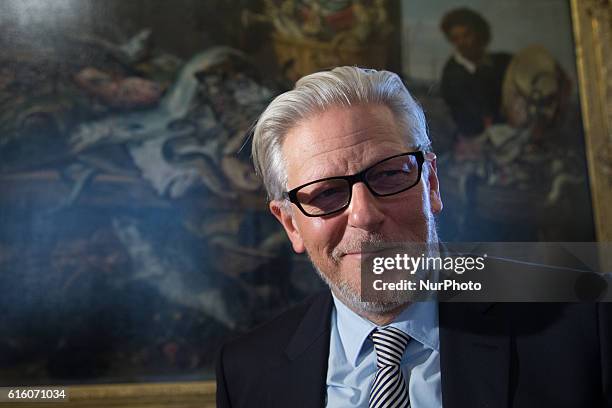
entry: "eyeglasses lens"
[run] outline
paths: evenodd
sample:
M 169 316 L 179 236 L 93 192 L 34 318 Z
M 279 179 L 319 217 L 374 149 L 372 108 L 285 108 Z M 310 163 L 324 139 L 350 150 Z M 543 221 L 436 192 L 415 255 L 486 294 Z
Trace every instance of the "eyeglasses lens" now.
M 319 215 L 329 213 L 341 208 L 347 204 L 350 196 L 350 188 L 347 180 L 339 179 L 334 179 L 317 182 L 304 187 L 297 192 L 297 197 L 303 209 L 310 215 Z
M 369 169 L 365 175 L 366 184 L 378 195 L 391 195 L 407 189 L 415 185 L 418 181 L 418 163 L 414 155 L 405 155 L 386 160 Z M 349 181 L 339 178 L 320 181 L 301 188 L 297 193 L 297 199 L 306 213 L 314 216 L 327 214 L 339 210 L 348 204 L 351 194 Z
M 365 177 L 367 183 L 374 192 L 380 195 L 390 195 L 404 190 L 415 185 L 418 181 L 418 163 L 415 157 L 411 155 L 407 155 L 389 159 L 380 163 L 368 171 Z

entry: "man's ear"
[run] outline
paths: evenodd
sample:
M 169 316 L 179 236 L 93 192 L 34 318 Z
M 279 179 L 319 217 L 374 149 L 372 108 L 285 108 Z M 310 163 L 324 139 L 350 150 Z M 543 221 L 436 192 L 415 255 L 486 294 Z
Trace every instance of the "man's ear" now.
M 269 203 L 269 208 L 272 213 L 283 226 L 292 244 L 293 248 L 296 253 L 303 253 L 305 249 L 303 241 L 292 214 L 289 209 L 287 209 L 283 201 L 274 200 Z
M 441 198 L 439 186 L 439 181 L 437 175 L 437 166 L 436 157 L 434 153 L 429 153 L 424 165 L 429 166 L 428 171 L 428 179 L 431 209 L 434 214 L 440 213 L 443 208 L 443 204 Z

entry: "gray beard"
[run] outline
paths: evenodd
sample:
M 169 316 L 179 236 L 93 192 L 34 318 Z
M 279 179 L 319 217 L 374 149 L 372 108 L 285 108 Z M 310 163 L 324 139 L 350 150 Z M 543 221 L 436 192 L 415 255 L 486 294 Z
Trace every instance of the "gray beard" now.
M 320 270 L 314 263 L 308 254 L 312 264 L 320 277 L 328 286 L 333 293 L 349 308 L 357 312 L 383 315 L 396 310 L 401 307 L 409 304 L 413 299 L 413 295 L 407 291 L 386 291 L 384 294 L 385 298 L 377 301 L 362 301 L 359 289 L 355 290 L 345 281 L 339 282 L 334 282 Z M 429 226 L 428 231 L 427 242 L 432 243 L 438 243 L 437 226 L 433 217 L 434 216 L 430 216 L 427 221 Z M 372 244 L 377 243 L 383 243 L 384 239 L 380 236 L 375 234 L 365 241 Z M 332 258 L 337 259 L 336 253 L 332 253 Z M 353 245 L 354 249 L 360 248 L 360 245 Z
M 377 314 L 385 314 L 395 310 L 404 305 L 410 303 L 410 297 L 406 295 L 406 292 L 400 291 L 396 291 L 389 293 L 390 295 L 386 299 L 378 301 L 362 301 L 360 294 L 351 288 L 347 282 L 334 283 L 317 268 L 315 268 L 318 274 L 336 296 L 349 308 L 357 312 Z

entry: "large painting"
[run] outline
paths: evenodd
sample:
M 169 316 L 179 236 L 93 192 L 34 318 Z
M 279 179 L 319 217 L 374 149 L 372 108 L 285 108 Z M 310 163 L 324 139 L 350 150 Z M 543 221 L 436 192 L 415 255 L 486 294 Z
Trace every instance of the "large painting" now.
M 293 256 L 283 231 L 268 213 L 266 197 L 250 163 L 250 127 L 268 103 L 301 75 L 341 64 L 374 65 L 384 69 L 393 58 L 386 47 L 371 48 L 374 43 L 398 44 L 392 2 L 343 0 L 339 1 L 156 1 L 9 0 L 0 5 L 0 301 L 0 386 L 15 386 L 194 381 L 214 379 L 213 357 L 221 342 L 264 321 L 322 286 L 305 257 Z
M 0 3 L 0 366 L 0 386 L 71 385 L 72 406 L 206 406 L 214 402 L 214 352 L 224 339 L 240 334 L 322 287 L 307 258 L 293 255 L 284 234 L 268 212 L 265 194 L 250 164 L 250 130 L 255 119 L 274 96 L 291 87 L 296 77 L 345 63 L 398 71 L 426 110 L 438 163 L 445 208 L 439 221 L 442 240 L 530 241 L 543 240 L 590 241 L 594 239 L 593 200 L 598 237 L 611 237 L 603 204 L 611 191 L 609 165 L 600 173 L 599 158 L 610 153 L 605 91 L 601 51 L 609 42 L 590 47 L 589 41 L 609 35 L 594 31 L 598 17 L 611 15 L 609 6 L 592 1 L 589 10 L 573 2 L 574 22 L 567 1 L 534 1 L 300 0 L 165 1 L 161 0 L 8 0 Z M 582 54 L 576 55 L 572 29 L 578 18 L 580 22 Z

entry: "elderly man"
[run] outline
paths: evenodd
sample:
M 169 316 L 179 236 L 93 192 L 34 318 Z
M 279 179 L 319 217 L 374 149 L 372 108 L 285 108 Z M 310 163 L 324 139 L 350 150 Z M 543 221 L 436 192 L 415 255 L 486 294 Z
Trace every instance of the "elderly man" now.
M 217 367 L 217 402 L 219 407 L 448 407 L 604 406 L 604 391 L 610 389 L 610 345 L 600 340 L 601 329 L 609 320 L 609 315 L 597 314 L 597 305 L 554 306 L 438 303 L 433 301 L 411 303 L 403 298 L 382 298 L 374 302 L 360 299 L 360 270 L 363 245 L 390 242 L 438 242 L 434 217 L 442 208 L 434 155 L 431 151 L 424 114 L 396 74 L 344 66 L 328 72 L 315 73 L 299 80 L 294 89 L 277 97 L 261 115 L 254 132 L 253 159 L 268 191 L 271 211 L 284 228 L 296 252 L 306 252 L 330 290 L 315 296 L 248 334 L 226 344 L 219 352 Z

